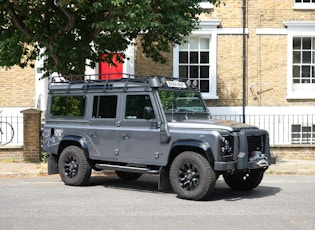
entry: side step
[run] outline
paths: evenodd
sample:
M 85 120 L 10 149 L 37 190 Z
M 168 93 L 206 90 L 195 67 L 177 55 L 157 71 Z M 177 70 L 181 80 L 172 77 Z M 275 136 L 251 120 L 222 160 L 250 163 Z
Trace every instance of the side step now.
M 170 188 L 169 174 L 169 170 L 168 170 L 164 167 L 162 167 L 158 170 L 153 170 L 146 168 L 139 167 L 125 166 L 116 165 L 104 164 L 97 164 L 94 166 L 98 169 L 105 169 L 112 170 L 129 172 L 145 174 L 159 174 L 158 186 L 158 190 L 160 191 L 165 190 Z
M 129 172 L 145 174 L 159 174 L 159 170 L 153 170 L 146 168 L 137 167 L 127 166 L 114 165 L 106 164 L 97 164 L 94 166 L 98 169 L 105 169 L 119 171 Z

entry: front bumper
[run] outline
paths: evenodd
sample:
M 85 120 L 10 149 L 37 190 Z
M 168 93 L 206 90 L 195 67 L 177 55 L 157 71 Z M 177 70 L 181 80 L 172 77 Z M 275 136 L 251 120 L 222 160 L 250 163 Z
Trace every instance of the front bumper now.
M 237 160 L 236 161 L 222 162 L 215 162 L 214 165 L 214 170 L 216 171 L 220 171 L 239 170 L 262 169 L 265 170 L 272 164 L 276 164 L 276 158 L 272 157 L 268 158 L 264 157 L 258 157 L 249 159 L 245 159 L 246 154 L 240 154 Z

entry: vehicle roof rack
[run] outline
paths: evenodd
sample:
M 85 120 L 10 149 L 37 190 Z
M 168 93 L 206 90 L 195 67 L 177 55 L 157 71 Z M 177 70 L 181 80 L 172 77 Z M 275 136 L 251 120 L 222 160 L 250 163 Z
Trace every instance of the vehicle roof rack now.
M 198 89 L 196 82 L 192 82 L 191 80 L 182 78 L 176 78 L 164 76 L 148 75 L 137 75 L 121 73 L 112 73 L 110 74 L 104 74 L 61 76 L 56 77 L 61 81 L 57 81 L 53 76 L 50 80 L 49 86 L 48 88 L 50 93 L 61 91 L 64 91 L 68 93 L 71 91 L 81 91 L 85 92 L 97 90 L 103 92 L 116 89 L 126 91 L 131 88 L 136 88 L 145 87 L 145 90 L 150 90 L 150 88 L 184 88 L 194 90 Z

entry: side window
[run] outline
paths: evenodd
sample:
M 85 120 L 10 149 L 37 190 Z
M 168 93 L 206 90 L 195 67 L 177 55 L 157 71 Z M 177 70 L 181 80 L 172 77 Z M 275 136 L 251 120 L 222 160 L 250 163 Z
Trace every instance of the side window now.
M 51 110 L 51 116 L 56 116 L 75 117 L 80 117 L 84 116 L 85 106 L 85 96 L 54 96 L 52 97 Z
M 127 95 L 126 104 L 125 118 L 128 119 L 153 119 L 156 117 L 155 116 L 152 105 L 149 95 Z
M 115 95 L 112 95 L 108 96 L 94 96 L 93 109 L 93 118 L 116 118 L 117 100 L 117 96 Z

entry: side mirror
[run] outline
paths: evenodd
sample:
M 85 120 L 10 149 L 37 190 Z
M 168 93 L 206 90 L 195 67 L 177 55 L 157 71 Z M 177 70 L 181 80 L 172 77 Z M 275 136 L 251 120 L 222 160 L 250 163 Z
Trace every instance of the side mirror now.
M 154 109 L 153 111 L 152 107 L 148 106 L 145 106 L 144 109 L 144 116 L 143 114 L 144 119 L 151 120 L 149 119 L 153 119 L 155 118 Z

